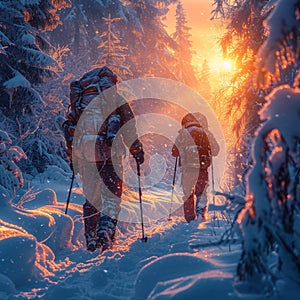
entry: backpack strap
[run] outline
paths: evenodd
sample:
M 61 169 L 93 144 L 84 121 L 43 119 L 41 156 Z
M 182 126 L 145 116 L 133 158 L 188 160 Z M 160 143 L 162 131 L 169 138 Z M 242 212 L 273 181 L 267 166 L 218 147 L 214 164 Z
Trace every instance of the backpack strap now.
M 108 77 L 111 82 L 112 83 L 114 84 L 112 85 L 116 85 L 118 80 L 117 79 L 117 75 L 115 75 L 112 71 L 112 70 L 105 66 L 101 68 L 100 67 L 98 74 L 99 77 Z
M 80 81 L 72 81 L 70 85 L 70 105 L 71 111 L 73 111 L 76 115 L 76 117 L 79 113 L 78 108 L 82 97 L 82 93 L 83 91 L 80 84 Z

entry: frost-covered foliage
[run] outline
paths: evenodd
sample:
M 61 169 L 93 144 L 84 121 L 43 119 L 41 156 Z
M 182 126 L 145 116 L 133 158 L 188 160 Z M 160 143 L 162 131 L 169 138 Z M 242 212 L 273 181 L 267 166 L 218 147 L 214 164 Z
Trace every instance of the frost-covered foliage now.
M 98 47 L 101 51 L 101 57 L 96 63 L 95 67 L 107 66 L 122 80 L 128 79 L 132 76 L 132 72 L 130 70 L 128 66 L 125 66 L 127 47 L 121 45 L 121 41 L 119 37 L 113 31 L 112 26 L 114 22 L 122 21 L 122 18 L 111 18 L 111 14 L 109 12 L 108 18 L 103 18 L 107 26 L 107 31 L 105 31 L 101 34 L 102 42 Z
M 101 37 L 102 33 L 107 32 L 107 26 L 102 18 L 107 18 L 110 12 L 112 18 L 121 18 L 122 20 L 121 24 L 122 30 L 115 31 L 114 27 L 112 27 L 112 31 L 117 35 L 121 32 L 126 32 L 127 28 L 125 30 L 124 26 L 128 21 L 128 12 L 119 0 L 115 1 L 103 0 L 89 0 L 85 1 L 77 0 L 72 0 L 72 6 L 59 12 L 61 23 L 54 31 L 50 33 L 50 38 L 52 42 L 58 45 L 67 46 L 70 50 L 68 56 L 65 60 L 65 71 L 72 75 L 71 81 L 79 77 L 93 66 L 101 56 L 101 50 L 97 47 L 104 41 Z M 123 42 L 120 46 L 127 46 Z
M 178 1 L 176 8 L 176 29 L 172 37 L 175 41 L 177 43 L 177 47 L 175 49 L 175 55 L 176 59 L 175 68 L 175 73 L 178 72 L 177 75 L 180 80 L 188 85 L 195 87 L 197 86 L 197 80 L 195 76 L 195 72 L 193 68 L 191 63 L 192 59 L 192 50 L 191 35 L 190 31 L 191 29 L 188 25 L 186 14 L 181 1 Z M 180 72 L 177 71 L 180 70 Z
M 24 1 L 20 3 L 20 1 L 0 1 L 1 14 L 0 19 L 1 29 L 0 34 L 1 50 L 0 54 L 1 72 L 1 93 L 6 93 L 6 100 L 10 108 L 15 108 L 17 98 L 24 98 L 25 95 L 32 98 L 31 103 L 39 103 L 41 100 L 35 92 L 33 84 L 40 83 L 44 78 L 52 75 L 50 68 L 56 62 L 48 55 L 42 51 L 51 47 L 40 31 L 52 29 L 58 24 L 58 19 L 56 14 L 56 10 L 50 1 Z M 18 109 L 23 110 L 27 109 L 25 104 Z M 64 1 L 53 1 L 57 3 Z
M 247 190 L 247 202 L 246 207 L 239 216 L 244 237 L 243 246 L 243 252 L 238 267 L 238 278 L 243 281 L 265 281 L 272 283 L 281 276 L 286 276 L 300 284 L 300 260 L 299 256 L 300 246 L 300 198 L 299 194 L 300 190 L 300 154 L 299 150 L 300 140 L 299 116 L 300 106 L 300 90 L 291 88 L 287 86 L 282 86 L 273 91 L 267 98 L 267 103 L 260 113 L 261 120 L 265 122 L 258 130 L 253 149 L 254 167 L 249 174 Z
M 16 162 L 20 161 L 22 158 L 26 159 L 26 156 L 24 152 L 20 147 L 12 145 L 12 141 L 8 134 L 4 131 L 0 130 L 0 187 L 2 195 L 4 193 L 8 195 L 13 195 L 17 189 L 23 186 L 24 182 L 23 176 L 21 171 L 17 165 Z
M 163 19 L 168 11 L 167 7 L 170 1 L 159 1 L 151 0 L 147 1 L 143 0 L 130 0 L 128 2 L 127 9 L 129 10 L 136 21 L 134 22 L 139 25 L 134 27 L 131 24 L 129 32 L 133 32 L 125 39 L 129 41 L 130 49 L 129 59 L 131 63 L 131 69 L 136 77 L 153 76 L 176 79 L 176 74 L 173 67 L 176 61 L 176 57 L 170 49 L 175 50 L 177 45 L 167 32 L 163 23 Z M 133 45 L 135 39 L 136 45 Z
M 207 59 L 204 59 L 203 63 L 199 72 L 199 90 L 200 94 L 204 96 L 206 99 L 210 99 L 211 97 L 211 89 L 210 78 L 211 70 L 208 63 Z
M 256 130 L 260 123 L 258 112 L 265 103 L 265 97 L 277 86 L 285 84 L 298 86 L 295 78 L 299 68 L 299 51 L 298 47 L 299 33 L 299 1 L 266 0 L 260 1 L 237 1 L 217 0 L 215 4 L 214 14 L 223 16 L 230 23 L 221 43 L 225 55 L 236 61 L 237 72 L 232 84 L 235 88 L 230 96 L 224 99 L 228 104 L 228 119 L 233 117 L 236 121 L 233 130 L 243 137 L 237 141 L 237 157 L 242 158 L 241 165 L 246 166 L 242 173 L 248 169 L 250 165 L 248 148 Z
M 64 78 L 49 80 L 44 84 L 40 85 L 37 89 L 40 95 L 45 101 L 43 109 L 40 113 L 41 119 L 37 130 L 22 141 L 22 147 L 28 156 L 27 160 L 22 162 L 21 167 L 24 170 L 28 173 L 34 176 L 38 173 L 42 173 L 47 169 L 49 165 L 56 165 L 66 171 L 70 169 L 65 161 L 66 157 L 65 144 L 65 140 L 62 132 L 62 128 L 61 124 L 65 121 L 65 113 L 69 100 L 66 96 L 68 93 L 63 82 Z
M 191 29 L 187 24 L 186 14 L 182 4 L 179 0 L 176 9 L 176 30 L 174 34 L 173 35 L 174 40 L 178 43 L 180 48 L 178 51 L 181 55 L 180 59 L 190 63 L 192 58 L 191 47 L 192 46 L 191 39 L 191 35 L 190 31 Z M 182 50 L 186 49 L 189 51 L 184 51 Z
M 243 239 L 243 251 L 238 265 L 237 274 L 239 284 L 237 286 L 240 292 L 245 291 L 244 283 L 249 284 L 254 293 L 268 293 L 272 292 L 281 278 L 288 278 L 299 284 L 300 266 L 299 253 L 300 249 L 299 230 L 299 172 L 300 163 L 299 150 L 300 133 L 299 128 L 300 93 L 298 79 L 296 75 L 299 71 L 299 12 L 300 2 L 296 0 L 290 1 L 221 1 L 216 2 L 218 10 L 228 16 L 230 21 L 229 30 L 226 34 L 223 43 L 225 53 L 237 58 L 237 62 L 244 64 L 239 75 L 241 79 L 236 82 L 237 93 L 230 97 L 236 108 L 246 111 L 239 120 L 238 127 L 247 129 L 239 146 L 243 146 L 247 153 L 247 145 L 251 145 L 253 138 L 252 157 L 247 160 L 254 165 L 247 177 L 246 206 L 238 216 Z
M 215 3 L 216 9 L 212 12 L 223 17 L 229 22 L 228 29 L 222 38 L 221 44 L 224 55 L 229 57 L 235 61 L 238 72 L 233 78 L 234 84 L 237 88 L 231 99 L 228 110 L 231 114 L 234 112 L 238 121 L 235 127 L 241 133 L 244 129 L 245 133 L 253 134 L 257 127 L 254 125 L 257 120 L 255 116 L 264 102 L 264 97 L 277 85 L 288 84 L 292 86 L 299 66 L 298 52 L 297 51 L 299 36 L 299 14 L 300 2 L 296 0 L 289 1 L 279 0 L 247 1 L 248 0 L 237 1 L 217 0 Z M 260 84 L 264 85 L 264 89 L 259 88 Z M 254 87 L 255 83 L 258 83 L 259 87 Z
M 264 12 L 268 17 L 266 20 L 266 28 L 268 35 L 259 51 L 258 56 L 259 58 L 257 67 L 259 76 L 258 77 L 258 83 L 267 86 L 278 83 L 286 83 L 292 86 L 298 69 L 299 69 L 299 40 L 300 34 L 299 30 L 300 22 L 299 18 L 300 6 L 300 0 L 294 0 L 288 1 L 278 0 L 276 6 L 275 5 L 271 7 L 266 6 Z M 297 82 L 296 86 L 300 84 Z
M 65 155 L 65 145 L 63 144 L 61 134 L 57 132 L 45 128 L 38 131 L 29 139 L 24 142 L 24 151 L 28 154 L 28 158 L 22 165 L 26 173 L 30 174 L 34 176 L 45 171 L 49 165 L 55 165 L 60 166 L 64 170 L 69 170 L 67 163 L 63 159 Z
M 270 33 L 264 37 L 264 41 L 256 51 L 254 70 L 251 74 L 256 76 L 256 82 L 268 88 L 261 96 L 263 106 L 259 114 L 255 114 L 258 107 L 249 115 L 255 119 L 250 119 L 248 124 L 259 117 L 257 124 L 261 124 L 255 135 L 252 151 L 253 167 L 247 178 L 246 204 L 238 219 L 240 223 L 243 236 L 243 250 L 238 267 L 237 273 L 239 281 L 250 283 L 257 293 L 271 293 L 278 279 L 286 277 L 299 283 L 300 267 L 299 252 L 300 248 L 299 235 L 299 168 L 300 164 L 299 149 L 300 134 L 299 127 L 300 92 L 295 75 L 299 68 L 299 62 L 296 58 L 299 52 L 299 25 L 299 1 L 280 1 L 266 1 L 259 12 L 262 18 L 266 21 L 267 27 L 263 29 Z M 266 91 L 272 91 L 268 96 L 262 97 Z M 257 283 L 263 283 L 263 290 Z M 253 105 L 251 101 L 248 106 Z M 253 89 L 257 92 L 258 88 Z
M 259 89 L 253 86 L 253 78 L 255 74 L 256 60 L 256 55 L 260 47 L 263 43 L 266 37 L 263 24 L 265 17 L 262 13 L 262 10 L 268 1 L 248 1 L 244 0 L 240 1 L 235 1 L 219 0 L 215 2 L 215 9 L 212 14 L 214 18 L 221 16 L 228 24 L 227 30 L 221 40 L 221 45 L 224 58 L 228 58 L 234 62 L 236 70 L 229 85 L 232 86 L 229 93 L 224 92 L 218 95 L 226 105 L 226 111 L 223 119 L 233 120 L 227 124 L 231 127 L 228 131 L 236 133 L 235 157 L 238 159 L 239 169 L 235 178 L 242 178 L 244 173 L 249 169 L 249 141 L 251 141 L 256 130 L 259 125 L 259 120 L 257 113 L 264 103 L 264 97 L 268 94 L 268 90 Z
M 59 19 L 56 11 L 66 5 L 68 1 L 62 0 L 40 1 L 27 1 L 0 1 L 0 95 L 1 99 L 0 108 L 1 121 L 0 122 L 2 129 L 9 133 L 15 144 L 21 147 L 28 153 L 26 145 L 30 144 L 35 137 L 35 133 L 42 129 L 41 125 L 45 120 L 45 103 L 38 91 L 38 85 L 55 75 L 56 61 L 48 54 L 51 46 L 44 35 L 44 31 L 51 30 L 57 26 Z M 34 166 L 36 161 L 29 160 Z
M 265 92 L 253 87 L 253 76 L 256 64 L 256 55 L 260 47 L 263 43 L 266 37 L 263 24 L 265 17 L 261 12 L 268 1 L 244 1 L 234 2 L 221 0 L 216 2 L 216 12 L 222 8 L 220 13 L 229 24 L 227 30 L 221 40 L 221 45 L 224 57 L 227 57 L 234 61 L 236 66 L 236 73 L 232 80 L 235 88 L 227 100 L 228 106 L 228 116 L 233 116 L 236 121 L 233 129 L 240 134 L 247 134 L 252 135 L 255 131 L 257 124 L 253 118 L 257 113 L 264 101 Z
M 60 12 L 62 24 L 55 29 L 51 34 L 51 41 L 61 45 L 68 45 L 70 52 L 66 60 L 66 72 L 73 75 L 73 80 L 79 77 L 97 63 L 106 62 L 106 59 L 100 62 L 101 55 L 107 56 L 107 49 L 108 32 L 111 31 L 111 37 L 114 35 L 117 46 L 115 53 L 114 59 L 121 58 L 121 65 L 130 70 L 135 78 L 147 76 L 154 76 L 182 80 L 182 72 L 186 71 L 184 66 L 178 63 L 178 57 L 173 53 L 178 47 L 178 45 L 166 30 L 163 21 L 168 11 L 168 5 L 177 1 L 173 0 L 130 0 L 126 1 L 90 0 L 85 1 L 73 0 L 73 6 Z M 111 22 L 111 26 L 108 30 L 107 20 L 110 13 L 112 19 L 118 20 L 118 22 Z M 189 52 L 190 48 L 185 48 L 185 51 Z M 191 74 L 191 78 L 194 78 L 194 74 Z M 191 84 L 195 87 L 195 81 Z M 109 49 L 110 53 L 113 51 Z

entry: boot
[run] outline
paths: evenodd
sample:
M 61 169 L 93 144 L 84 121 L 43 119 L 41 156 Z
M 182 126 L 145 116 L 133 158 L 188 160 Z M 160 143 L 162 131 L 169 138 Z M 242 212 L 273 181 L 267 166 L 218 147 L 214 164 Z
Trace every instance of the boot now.
M 192 194 L 184 203 L 184 214 L 185 218 L 188 223 L 196 219 L 196 217 L 194 205 L 194 197 Z
M 92 252 L 96 250 L 97 246 L 97 234 L 96 229 L 100 214 L 99 213 L 95 207 L 87 201 L 83 206 L 83 212 L 84 222 L 85 234 L 86 244 L 87 250 Z
M 93 252 L 98 248 L 98 240 L 95 229 L 94 231 L 87 231 L 85 232 L 86 244 L 87 250 Z
M 97 246 L 103 250 L 106 250 L 112 248 L 113 243 L 115 236 L 116 228 L 117 224 L 117 220 L 103 214 L 101 214 L 100 219 L 97 225 Z
M 196 213 L 197 219 L 203 221 L 203 222 L 207 221 L 207 206 L 202 207 L 198 206 L 196 208 Z
M 202 194 L 197 196 L 196 205 L 196 215 L 198 220 L 207 221 L 207 198 L 206 193 L 202 193 Z

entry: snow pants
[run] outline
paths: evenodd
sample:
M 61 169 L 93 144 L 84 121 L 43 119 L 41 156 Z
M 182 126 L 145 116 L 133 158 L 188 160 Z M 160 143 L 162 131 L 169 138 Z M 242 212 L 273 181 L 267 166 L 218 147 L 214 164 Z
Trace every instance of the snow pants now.
M 83 192 L 86 197 L 86 201 L 83 207 L 83 213 L 85 230 L 85 234 L 87 241 L 97 237 L 97 231 L 105 231 L 109 232 L 110 239 L 114 237 L 115 230 L 119 213 L 121 208 L 122 182 L 122 168 L 121 164 L 114 165 L 110 164 L 97 163 L 96 168 L 87 166 L 86 169 L 83 165 L 80 170 L 81 176 L 82 178 Z
M 184 211 L 184 215 L 187 222 L 189 222 L 196 219 L 195 200 L 194 198 L 196 197 L 196 207 L 201 208 L 206 208 L 207 204 L 206 190 L 208 185 L 208 169 L 203 169 L 188 167 L 182 167 L 182 176 L 181 180 L 183 191 L 184 196 L 183 197 L 184 205 L 183 203 Z

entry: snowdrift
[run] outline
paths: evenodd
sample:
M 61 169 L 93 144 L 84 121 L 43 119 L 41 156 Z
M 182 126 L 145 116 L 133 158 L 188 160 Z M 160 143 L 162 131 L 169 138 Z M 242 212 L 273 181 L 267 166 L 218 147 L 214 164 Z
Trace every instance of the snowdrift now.
M 30 285 L 37 281 L 41 281 L 46 277 L 53 276 L 52 271 L 56 270 L 58 266 L 55 260 L 57 252 L 65 250 L 75 250 L 81 245 L 83 238 L 78 238 L 82 232 L 82 222 L 74 222 L 72 216 L 81 214 L 81 209 L 79 205 L 73 204 L 70 209 L 70 215 L 64 215 L 64 204 L 58 202 L 56 192 L 49 188 L 39 191 L 31 191 L 20 198 L 18 203 L 15 203 L 6 195 L 2 193 L 0 204 L 1 208 L 0 215 L 0 292 L 6 294 L 15 293 L 17 288 Z

